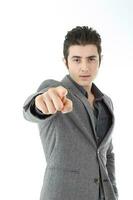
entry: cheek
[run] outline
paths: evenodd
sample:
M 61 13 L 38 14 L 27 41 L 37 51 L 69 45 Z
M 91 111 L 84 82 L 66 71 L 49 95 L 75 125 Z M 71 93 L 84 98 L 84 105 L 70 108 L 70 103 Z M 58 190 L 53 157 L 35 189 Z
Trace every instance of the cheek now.
M 69 66 L 69 71 L 73 72 L 74 73 L 78 73 L 79 69 L 80 68 L 76 65 L 72 64 L 70 65 Z
M 97 68 L 93 69 L 93 74 L 97 74 L 99 70 L 98 66 Z

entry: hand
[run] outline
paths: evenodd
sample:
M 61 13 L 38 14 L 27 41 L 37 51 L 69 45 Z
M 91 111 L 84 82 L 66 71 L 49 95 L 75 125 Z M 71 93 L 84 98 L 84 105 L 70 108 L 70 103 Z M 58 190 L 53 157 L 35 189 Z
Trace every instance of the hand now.
M 35 106 L 41 111 L 45 114 L 54 114 L 58 111 L 61 111 L 63 113 L 71 112 L 73 108 L 73 104 L 71 100 L 66 97 L 67 93 L 68 93 L 67 89 L 61 86 L 57 86 L 59 87 L 52 87 L 47 90 L 49 91 L 42 93 L 44 94 L 38 95 L 35 99 Z

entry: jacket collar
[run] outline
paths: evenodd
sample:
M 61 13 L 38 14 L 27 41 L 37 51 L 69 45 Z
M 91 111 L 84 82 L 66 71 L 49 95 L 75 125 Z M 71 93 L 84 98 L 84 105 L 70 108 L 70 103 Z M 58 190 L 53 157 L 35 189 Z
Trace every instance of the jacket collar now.
M 92 87 L 91 90 L 95 97 L 95 100 L 101 100 L 103 98 L 103 94 L 99 89 L 94 83 L 92 83 Z M 72 79 L 72 78 L 69 74 L 67 75 L 66 75 L 69 80 L 74 83 L 75 86 L 82 92 L 85 97 L 86 95 L 86 98 L 88 98 L 88 94 L 86 90 L 85 90 L 83 86 L 79 85 L 76 81 Z
M 61 81 L 63 86 L 71 92 L 83 103 L 90 118 L 90 119 L 92 125 L 92 129 L 96 139 L 97 135 L 95 129 L 95 124 L 93 112 L 92 108 L 89 106 L 88 99 L 87 99 L 85 94 L 86 94 L 84 90 L 85 89 L 81 87 L 77 87 L 77 86 L 72 80 L 69 76 L 70 75 L 66 75 Z M 107 106 L 112 116 L 112 124 L 110 128 L 101 143 L 100 146 L 103 146 L 107 141 L 111 135 L 112 130 L 114 126 L 114 117 L 113 112 L 111 107 L 109 98 L 97 88 L 95 84 L 93 82 L 93 89 L 95 86 L 95 88 L 98 92 L 98 97 L 101 98 L 101 96 L 104 102 Z M 96 143 L 96 140 L 95 141 Z

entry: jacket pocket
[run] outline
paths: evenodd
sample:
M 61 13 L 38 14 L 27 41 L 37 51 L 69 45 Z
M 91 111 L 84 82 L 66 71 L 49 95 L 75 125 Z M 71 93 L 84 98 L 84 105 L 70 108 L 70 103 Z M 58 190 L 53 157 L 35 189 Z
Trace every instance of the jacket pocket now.
M 46 168 L 53 170 L 55 170 L 63 172 L 70 172 L 78 174 L 80 173 L 80 169 L 74 169 L 70 168 L 72 169 L 58 166 L 49 166 Z
M 49 199 L 53 199 L 57 200 L 61 199 L 66 200 L 71 199 L 77 199 L 78 184 L 76 184 L 80 181 L 79 172 L 80 174 L 79 169 L 73 169 L 57 166 L 47 166 L 46 170 L 46 174 L 44 180 L 43 191 L 43 195 L 45 198 L 47 194 L 48 198 Z

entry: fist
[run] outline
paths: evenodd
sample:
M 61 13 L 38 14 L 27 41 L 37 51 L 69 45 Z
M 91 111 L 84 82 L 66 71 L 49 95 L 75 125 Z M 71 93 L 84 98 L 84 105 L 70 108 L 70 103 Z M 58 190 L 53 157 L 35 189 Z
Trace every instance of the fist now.
M 57 86 L 59 87 L 52 87 L 47 90 L 49 91 L 42 93 L 44 94 L 38 95 L 35 99 L 35 106 L 41 111 L 45 114 L 53 114 L 57 112 L 57 111 L 61 111 L 63 113 L 67 113 L 72 111 L 73 104 L 71 100 L 66 97 L 67 93 L 68 93 L 67 89 L 61 86 Z

